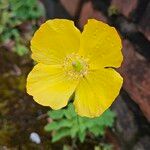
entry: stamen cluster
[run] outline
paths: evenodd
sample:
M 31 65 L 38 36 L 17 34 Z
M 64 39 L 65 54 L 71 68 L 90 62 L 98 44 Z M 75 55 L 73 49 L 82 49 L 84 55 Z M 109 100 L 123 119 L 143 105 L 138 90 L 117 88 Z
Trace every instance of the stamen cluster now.
M 63 64 L 63 69 L 64 67 L 65 72 L 70 78 L 74 79 L 78 79 L 86 75 L 88 72 L 89 65 L 88 64 L 88 59 L 86 59 L 83 57 L 75 53 L 73 53 L 71 54 L 66 56 L 66 57 Z

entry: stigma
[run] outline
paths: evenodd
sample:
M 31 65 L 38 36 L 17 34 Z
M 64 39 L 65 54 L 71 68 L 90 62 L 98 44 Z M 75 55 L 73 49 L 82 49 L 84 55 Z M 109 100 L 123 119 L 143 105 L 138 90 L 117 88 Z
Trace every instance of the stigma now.
M 82 58 L 84 57 L 77 54 L 73 53 L 71 54 L 66 56 L 65 61 L 64 59 L 63 67 L 66 74 L 67 76 L 68 74 L 69 78 L 76 79 L 78 79 L 84 76 L 88 73 L 88 67 L 89 69 L 88 60 L 84 58 Z

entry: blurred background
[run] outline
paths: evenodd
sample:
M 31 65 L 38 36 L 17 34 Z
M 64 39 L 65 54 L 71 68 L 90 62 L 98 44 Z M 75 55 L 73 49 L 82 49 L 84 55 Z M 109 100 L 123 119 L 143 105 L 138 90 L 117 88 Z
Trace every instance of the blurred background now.
M 75 150 L 150 150 L 150 62 L 150 0 L 0 0 L 0 150 Z M 41 106 L 34 102 L 32 98 L 26 92 L 25 88 L 27 75 L 35 64 L 30 56 L 31 53 L 29 47 L 31 38 L 36 29 L 45 21 L 53 18 L 65 18 L 74 20 L 76 26 L 82 31 L 84 24 L 86 24 L 88 18 L 94 18 L 102 21 L 116 28 L 122 39 L 124 60 L 122 67 L 118 70 L 124 78 L 124 84 L 119 96 L 108 111 L 101 117 L 94 120 L 80 117 L 76 120 L 76 115 L 71 104 L 62 110 L 58 111 L 53 111 L 48 107 Z

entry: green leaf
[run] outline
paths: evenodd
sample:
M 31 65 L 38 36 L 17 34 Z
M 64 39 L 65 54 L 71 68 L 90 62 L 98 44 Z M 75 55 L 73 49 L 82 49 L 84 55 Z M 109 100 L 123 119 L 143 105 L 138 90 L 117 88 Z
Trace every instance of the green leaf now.
M 93 119 L 87 118 L 89 119 L 84 120 L 84 124 L 87 128 L 91 128 L 92 127 L 96 124 L 97 124 L 94 119 Z
M 20 39 L 20 35 L 18 30 L 17 29 L 13 29 L 11 32 L 12 36 L 16 39 L 18 39 L 16 40 Z
M 54 134 L 52 138 L 52 142 L 54 142 L 58 141 L 62 138 L 70 135 L 70 129 L 66 128 L 67 129 L 64 128 L 60 130 L 59 130 Z
M 114 121 L 115 113 L 111 111 L 109 109 L 103 113 L 101 117 L 99 117 L 98 122 L 99 125 L 103 125 L 111 127 L 113 125 Z
M 73 104 L 69 104 L 67 108 L 67 109 L 64 110 L 65 117 L 68 119 L 69 119 L 73 118 L 77 116 L 76 112 L 75 112 Z
M 95 135 L 96 136 L 102 135 L 100 136 L 104 135 L 104 127 L 102 126 L 95 126 L 89 129 L 89 131 Z
M 44 130 L 49 132 L 53 130 L 56 130 L 58 125 L 57 126 L 57 122 L 52 122 L 48 124 L 44 127 Z
M 54 140 L 52 141 L 56 141 L 60 139 L 65 136 L 69 136 L 72 138 L 79 138 L 80 142 L 84 142 L 87 132 L 91 132 L 94 136 L 103 136 L 105 132 L 105 128 L 109 126 L 110 127 L 112 127 L 114 120 L 115 115 L 112 111 L 108 110 L 99 117 L 95 118 L 91 118 L 83 117 L 78 116 L 75 112 L 74 107 L 72 103 L 70 103 L 66 108 L 59 110 L 52 111 L 54 110 L 52 110 L 48 112 L 48 114 L 53 120 L 53 125 L 49 124 L 44 128 L 49 131 L 53 131 L 57 134 L 53 135 Z M 65 131 L 67 132 L 64 132 Z
M 64 114 L 64 111 L 62 109 L 58 110 L 48 111 L 48 116 L 53 119 L 59 119 L 63 118 Z
M 72 127 L 70 131 L 71 136 L 73 139 L 76 135 L 77 137 L 78 130 L 79 132 L 79 127 L 77 122 L 76 119 L 73 123 Z
M 78 115 L 78 123 L 79 129 L 82 133 L 83 132 L 86 130 L 87 126 L 85 126 L 85 119 L 83 117 L 79 117 Z
M 16 51 L 19 56 L 23 56 L 23 55 L 27 54 L 28 50 L 27 47 L 23 46 L 25 45 L 18 44 L 16 47 L 15 51 Z
M 0 24 L 0 35 L 4 30 L 4 26 Z
M 87 132 L 79 132 L 78 134 L 80 142 L 83 143 L 85 139 L 86 133 Z
M 10 13 L 6 11 L 5 10 L 2 14 L 1 19 L 1 24 L 5 25 L 9 20 L 10 18 Z
M 64 119 L 61 121 L 59 121 L 57 128 L 57 130 L 63 127 L 70 127 L 71 128 L 73 124 L 71 120 Z
M 66 120 L 64 119 L 58 122 L 56 121 L 54 121 L 46 125 L 45 128 L 46 131 L 50 131 L 55 130 L 53 131 L 58 130 L 64 127 L 71 127 L 72 126 L 72 122 L 70 120 Z

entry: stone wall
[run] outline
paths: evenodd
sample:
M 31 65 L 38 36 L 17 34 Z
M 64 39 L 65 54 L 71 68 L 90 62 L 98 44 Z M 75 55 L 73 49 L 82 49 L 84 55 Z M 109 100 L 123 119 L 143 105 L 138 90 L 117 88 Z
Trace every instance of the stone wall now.
M 120 95 L 115 102 L 111 108 L 116 112 L 117 116 L 116 123 L 113 131 L 108 130 L 106 135 L 109 142 L 111 142 L 115 145 L 115 149 L 132 150 L 150 150 L 150 129 L 149 127 L 150 115 L 150 53 L 150 0 L 41 0 L 45 6 L 47 13 L 47 19 L 56 18 L 66 18 L 71 19 L 75 21 L 76 26 L 82 30 L 84 25 L 87 22 L 88 18 L 94 18 L 100 20 L 109 24 L 115 26 L 120 35 L 122 39 L 123 47 L 122 51 L 124 56 L 124 61 L 121 68 L 118 70 L 122 75 L 124 79 L 124 83 L 123 88 Z

